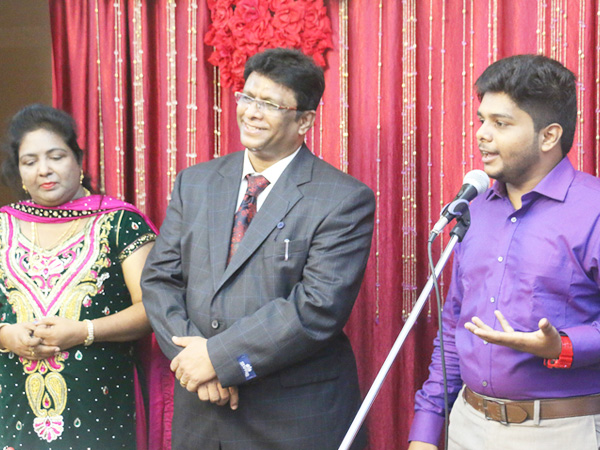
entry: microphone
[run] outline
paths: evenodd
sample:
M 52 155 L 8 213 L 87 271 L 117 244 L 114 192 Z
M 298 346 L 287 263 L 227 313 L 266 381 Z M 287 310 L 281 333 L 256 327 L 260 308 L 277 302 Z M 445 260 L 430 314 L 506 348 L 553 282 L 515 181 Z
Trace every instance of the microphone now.
M 490 182 L 489 176 L 482 170 L 472 170 L 465 175 L 462 186 L 458 193 L 452 202 L 445 206 L 441 213 L 441 217 L 432 229 L 428 240 L 432 242 L 441 232 L 448 223 L 455 218 L 461 216 L 464 212 L 468 210 L 469 203 L 480 194 L 486 191 L 489 186 Z

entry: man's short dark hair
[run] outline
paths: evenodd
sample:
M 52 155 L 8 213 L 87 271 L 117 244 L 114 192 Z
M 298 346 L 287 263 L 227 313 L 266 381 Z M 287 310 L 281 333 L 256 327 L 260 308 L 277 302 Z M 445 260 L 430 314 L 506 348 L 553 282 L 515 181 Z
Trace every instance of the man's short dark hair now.
M 269 49 L 254 55 L 245 64 L 244 77 L 246 81 L 252 72 L 256 72 L 292 90 L 296 98 L 298 111 L 316 110 L 324 91 L 325 84 L 323 70 L 317 66 L 312 58 L 295 49 L 275 48 L 277 49 Z
M 561 148 L 564 157 L 572 147 L 576 125 L 577 113 L 576 78 L 573 73 L 557 61 L 541 55 L 516 55 L 499 60 L 488 67 L 477 80 L 475 84 L 480 101 L 487 92 L 498 93 L 503 92 L 509 96 L 520 108 L 531 116 L 536 132 L 553 123 L 557 123 L 562 126 Z

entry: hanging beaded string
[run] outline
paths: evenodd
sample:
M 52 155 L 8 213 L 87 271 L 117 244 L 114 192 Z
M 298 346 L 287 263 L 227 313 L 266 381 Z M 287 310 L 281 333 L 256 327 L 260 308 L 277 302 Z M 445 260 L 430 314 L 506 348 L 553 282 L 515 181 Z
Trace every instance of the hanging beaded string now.
M 95 0 L 95 14 L 96 36 L 97 69 L 98 99 L 99 137 L 98 135 L 99 143 L 99 163 L 100 171 L 98 185 L 99 189 L 102 194 L 106 193 L 105 168 L 105 156 L 104 133 L 104 128 L 102 110 L 102 93 L 101 62 L 99 28 L 99 16 L 98 1 Z
M 537 18 L 538 16 L 536 33 L 537 53 L 541 55 L 545 53 L 546 45 L 546 16 L 547 2 L 537 2 Z
M 380 0 L 378 7 L 378 52 L 377 78 L 377 113 L 376 158 L 376 198 L 375 221 L 375 268 L 376 272 L 375 281 L 375 323 L 378 324 L 380 315 L 380 234 L 380 219 L 381 211 L 380 204 L 381 200 L 380 196 L 381 190 L 380 180 L 381 174 L 381 87 L 382 61 L 383 17 L 383 0 Z
M 585 1 L 581 0 L 579 4 L 578 55 L 577 64 L 578 68 L 577 72 L 577 115 L 578 121 L 576 145 L 577 149 L 576 156 L 578 170 L 583 170 L 584 166 L 583 150 L 583 139 L 584 131 L 583 127 L 585 114 L 583 97 L 585 81 L 585 11 L 586 13 Z M 567 62 L 568 38 L 568 17 L 567 10 L 568 4 L 566 0 L 553 0 L 551 7 L 552 20 L 551 27 L 551 56 L 559 61 L 566 66 Z
M 550 57 L 556 59 L 557 59 L 556 37 L 557 35 L 557 23 L 556 12 L 557 4 L 556 0 L 552 0 L 550 10 Z
M 187 53 L 187 71 L 188 75 L 187 84 L 187 118 L 186 116 L 187 124 L 186 130 L 187 136 L 186 165 L 188 167 L 197 163 L 197 112 L 198 108 L 197 101 L 197 67 L 198 63 L 197 48 L 197 23 L 198 5 L 196 0 L 192 0 L 188 6 L 188 29 L 187 36 L 188 40 Z
M 561 32 L 561 36 L 560 49 L 561 57 L 560 61 L 566 66 L 567 60 L 568 33 L 567 22 L 567 5 L 566 0 L 560 2 L 559 20 Z
M 498 59 L 498 4 L 497 0 L 493 0 L 493 16 L 492 37 L 493 63 Z
M 213 104 L 214 126 L 214 147 L 213 158 L 217 158 L 221 156 L 221 116 L 222 112 L 221 103 L 221 95 L 220 72 L 217 65 L 213 69 Z
M 402 227 L 402 249 L 403 271 L 402 285 L 403 293 L 403 319 L 407 318 L 416 300 L 416 203 L 415 199 L 416 189 L 416 174 L 415 170 L 416 152 L 415 138 L 416 120 L 415 108 L 416 94 L 416 10 L 415 0 L 404 0 L 403 5 L 403 79 L 402 86 L 403 90 L 402 135 L 402 212 L 403 216 Z
M 488 30 L 488 65 L 490 65 L 495 61 L 494 50 L 495 43 L 494 34 L 494 27 L 495 21 L 494 19 L 496 10 L 495 7 L 495 0 L 488 0 L 488 22 L 487 26 Z
M 463 179 L 466 172 L 466 150 L 467 146 L 466 119 L 468 113 L 467 108 L 466 95 L 467 97 L 467 72 L 466 68 L 467 62 L 467 27 L 466 0 L 463 0 L 461 14 L 462 12 L 462 38 L 461 42 L 462 52 L 462 66 L 461 77 L 462 81 L 461 128 L 461 142 L 462 174 Z
M 340 96 L 340 126 L 340 170 L 346 173 L 348 172 L 348 15 L 348 0 L 342 0 L 339 2 L 340 38 L 340 48 L 339 52 L 340 64 L 339 74 Z
M 583 147 L 585 108 L 584 98 L 585 88 L 585 51 L 586 45 L 585 32 L 586 26 L 585 22 L 586 14 L 586 4 L 585 0 L 580 0 L 579 9 L 579 27 L 578 40 L 579 44 L 578 55 L 577 94 L 578 108 L 577 113 L 578 117 L 577 140 L 578 170 L 584 171 L 584 151 Z M 568 20 L 565 13 L 565 21 Z
M 488 21 L 487 25 L 488 35 L 487 45 L 488 47 L 488 60 L 487 65 L 489 66 L 493 61 L 493 53 L 492 49 L 493 43 L 492 33 L 493 35 L 492 24 L 493 4 L 493 0 L 488 0 Z
M 116 193 L 115 197 L 123 201 L 124 197 L 124 171 L 123 126 L 123 116 L 124 110 L 122 97 L 124 93 L 123 86 L 123 58 L 121 54 L 122 45 L 122 27 L 121 23 L 122 17 L 121 0 L 115 0 L 113 3 L 115 21 L 114 28 L 115 37 L 114 64 L 115 89 L 116 89 L 114 100 L 115 126 L 115 158 L 117 178 Z
M 469 108 L 468 112 L 469 122 L 469 135 L 468 142 L 470 165 L 469 170 L 475 169 L 475 153 L 476 143 L 474 121 L 474 117 L 476 117 L 476 111 L 474 102 L 475 98 L 474 91 L 474 51 L 473 38 L 475 33 L 474 28 L 474 0 L 470 0 L 469 7 L 470 22 L 469 29 L 469 68 L 468 70 L 469 74 L 467 90 Z
M 167 113 L 167 151 L 167 172 L 168 194 L 167 198 L 170 202 L 171 197 L 170 193 L 174 185 L 177 172 L 177 102 L 177 94 L 176 83 L 177 79 L 176 72 L 176 5 L 175 0 L 168 0 L 166 5 L 167 45 L 167 101 L 166 105 Z
M 143 84 L 143 53 L 142 28 L 143 24 L 142 17 L 142 0 L 135 0 L 133 8 L 133 17 L 132 22 L 134 34 L 133 45 L 133 69 L 134 119 L 134 143 L 135 165 L 135 199 L 136 205 L 141 212 L 146 212 L 145 166 L 145 129 L 144 114 L 145 104 Z
M 410 60 L 411 65 L 410 88 L 411 101 L 410 104 L 410 126 L 409 137 L 410 141 L 409 156 L 409 163 L 411 174 L 408 180 L 411 203 L 410 225 L 409 232 L 411 261 L 409 282 L 410 286 L 409 298 L 411 311 L 416 301 L 417 287 L 417 260 L 416 256 L 417 252 L 416 246 L 417 238 L 416 226 L 417 214 L 417 205 L 416 201 L 417 179 L 416 164 L 417 150 L 416 141 L 417 119 L 416 115 L 417 81 L 417 9 L 416 11 L 417 0 L 411 0 L 410 3 Z
M 439 162 L 440 168 L 440 196 L 439 209 L 437 209 L 438 215 L 444 205 L 444 173 L 445 167 L 444 163 L 445 159 L 445 135 L 444 131 L 445 127 L 445 59 L 446 50 L 445 48 L 446 12 L 446 2 L 442 2 L 441 23 L 441 47 L 440 51 L 441 55 L 440 61 L 441 69 L 440 88 L 441 86 L 440 105 L 440 117 L 439 121 L 440 125 L 440 158 Z M 442 232 L 437 240 L 438 242 L 440 255 L 445 246 L 445 237 Z M 441 289 L 443 289 L 444 283 L 444 273 L 442 272 L 439 278 L 439 284 Z
M 432 101 L 432 91 L 433 71 L 432 67 L 433 57 L 433 2 L 429 2 L 429 9 L 428 50 L 427 56 L 428 66 L 428 73 L 427 78 L 428 82 L 427 119 L 427 171 L 427 228 L 429 229 L 433 226 L 432 211 L 432 169 L 433 165 L 432 154 L 432 114 L 433 108 Z M 432 311 L 431 302 L 428 302 L 428 306 L 427 317 L 430 318 Z
M 462 74 L 463 86 L 462 107 L 462 156 L 463 176 L 469 170 L 474 169 L 475 156 L 474 152 L 475 138 L 474 122 L 473 118 L 475 117 L 473 83 L 474 85 L 474 48 L 473 44 L 474 26 L 473 0 L 463 0 L 462 9 L 462 15 L 463 31 L 461 44 L 463 48 L 463 65 Z
M 323 98 L 320 99 L 319 106 L 318 116 L 319 132 L 319 154 L 321 159 L 323 159 L 323 136 L 324 130 L 323 119 L 325 116 L 325 104 Z M 314 138 L 311 143 L 314 149 Z
M 316 133 L 315 129 L 316 125 L 317 127 L 316 120 L 315 118 L 315 122 L 312 128 L 307 132 L 305 136 L 305 140 L 310 149 L 314 152 L 313 153 L 317 154 L 317 150 L 314 145 L 315 143 L 315 133 Z M 319 154 L 319 157 L 322 158 L 322 154 Z
M 319 118 L 318 124 L 319 122 L 319 153 L 321 160 L 323 157 L 323 133 L 324 129 L 323 122 L 323 118 L 325 114 L 325 104 L 323 100 L 321 99 L 319 103 L 320 108 L 319 115 L 318 120 Z M 314 139 L 312 143 L 314 149 Z
M 551 7 L 551 57 L 565 64 L 566 53 L 563 54 L 563 36 L 566 38 L 563 34 L 563 23 L 562 18 L 564 10 L 563 9 L 561 0 L 552 0 Z
M 318 118 L 317 116 L 318 122 L 319 133 L 318 140 L 319 144 L 318 149 L 318 154 L 321 159 L 323 159 L 323 136 L 324 130 L 323 119 L 325 116 L 325 104 L 323 98 L 320 99 L 319 105 Z M 313 132 L 311 142 L 311 148 L 315 149 L 314 132 L 314 128 L 310 130 Z

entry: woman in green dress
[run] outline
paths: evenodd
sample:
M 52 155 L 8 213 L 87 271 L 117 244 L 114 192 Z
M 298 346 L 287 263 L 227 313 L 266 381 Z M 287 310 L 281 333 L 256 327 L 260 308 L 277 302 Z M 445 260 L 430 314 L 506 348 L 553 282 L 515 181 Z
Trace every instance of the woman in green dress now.
M 0 361 L 0 448 L 49 449 L 136 449 L 136 435 L 133 342 L 151 331 L 141 300 L 140 277 L 145 260 L 156 236 L 154 226 L 131 205 L 106 196 L 93 195 L 83 186 L 82 151 L 77 143 L 74 121 L 67 113 L 42 105 L 30 105 L 15 115 L 9 128 L 9 153 L 3 168 L 4 178 L 17 178 L 31 199 L 0 208 Z

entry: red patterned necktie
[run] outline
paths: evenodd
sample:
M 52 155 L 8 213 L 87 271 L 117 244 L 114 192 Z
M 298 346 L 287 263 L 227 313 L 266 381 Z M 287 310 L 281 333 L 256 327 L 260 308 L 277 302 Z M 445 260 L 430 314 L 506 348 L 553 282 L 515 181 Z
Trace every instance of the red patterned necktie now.
M 246 175 L 246 179 L 248 183 L 247 189 L 242 202 L 239 208 L 235 214 L 228 261 L 229 262 L 237 250 L 240 243 L 245 233 L 257 210 L 256 203 L 258 195 L 268 186 L 269 182 L 264 176 L 260 175 L 254 176 Z

